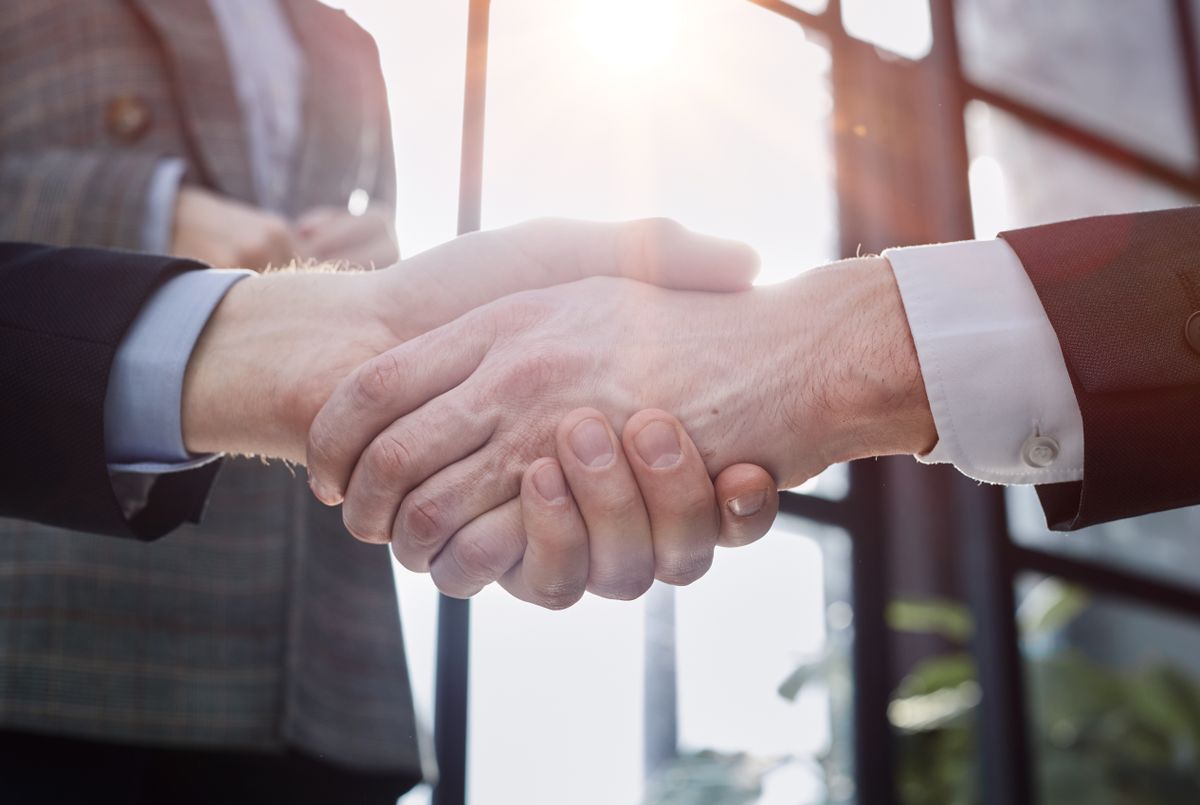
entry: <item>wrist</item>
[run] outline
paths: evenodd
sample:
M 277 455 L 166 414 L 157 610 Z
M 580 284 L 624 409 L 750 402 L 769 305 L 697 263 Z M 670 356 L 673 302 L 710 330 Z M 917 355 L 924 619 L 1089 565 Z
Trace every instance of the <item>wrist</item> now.
M 881 256 L 847 260 L 811 272 L 797 281 L 803 288 L 802 309 L 818 314 L 805 335 L 809 361 L 799 382 L 798 407 L 792 410 L 793 421 L 816 418 L 817 443 L 823 444 L 822 461 L 826 465 L 872 456 L 925 453 L 936 444 L 937 435 L 925 390 L 924 382 L 900 293 L 889 263 Z
M 247 278 L 232 287 L 210 318 L 189 360 L 183 387 L 182 424 L 185 445 L 190 452 L 251 454 L 303 462 L 309 425 L 339 380 L 359 364 L 396 343 L 389 329 L 370 313 L 372 301 L 363 275 L 289 272 Z

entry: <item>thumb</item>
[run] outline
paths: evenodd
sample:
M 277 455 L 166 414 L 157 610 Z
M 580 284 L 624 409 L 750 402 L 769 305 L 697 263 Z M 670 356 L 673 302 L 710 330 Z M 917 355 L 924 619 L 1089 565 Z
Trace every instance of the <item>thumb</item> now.
M 708 291 L 740 291 L 750 288 L 759 268 L 759 258 L 752 248 L 739 242 L 696 234 L 667 219 L 648 219 L 619 223 L 601 223 L 554 219 L 539 219 L 503 229 L 466 235 L 404 261 L 398 268 L 380 273 L 422 299 L 421 309 L 409 324 L 420 332 L 447 323 L 472 309 L 511 294 L 599 276 L 622 277 L 674 289 Z
M 624 222 L 602 223 L 543 218 L 494 233 L 534 265 L 525 266 L 525 276 L 533 283 L 527 287 L 540 287 L 597 276 L 623 277 L 671 289 L 705 291 L 740 291 L 750 288 L 759 271 L 760 259 L 751 247 L 741 242 L 698 234 L 667 218 L 649 218 Z
M 614 268 L 616 275 L 671 289 L 721 292 L 742 291 L 750 288 L 760 269 L 760 257 L 750 246 L 741 242 L 696 233 L 669 219 L 643 219 L 618 226 L 613 242 L 615 254 L 608 256 L 609 266 L 595 260 L 582 264 L 585 275 L 611 273 Z M 600 260 L 606 259 L 601 252 Z
M 778 512 L 779 498 L 775 481 L 765 469 L 751 464 L 737 464 L 722 470 L 713 483 L 720 507 L 721 523 L 718 544 L 725 547 L 742 546 L 756 541 L 768 532 Z

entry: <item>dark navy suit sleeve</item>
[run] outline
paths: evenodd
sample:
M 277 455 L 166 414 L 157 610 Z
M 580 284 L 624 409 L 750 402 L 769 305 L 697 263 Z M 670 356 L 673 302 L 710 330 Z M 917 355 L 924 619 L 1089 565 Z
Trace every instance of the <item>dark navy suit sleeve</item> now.
M 132 519 L 125 516 L 110 481 L 104 437 L 104 408 L 108 379 L 117 348 L 144 304 L 163 283 L 183 272 L 205 267 L 199 263 L 162 257 L 103 250 L 0 243 L 0 458 L 0 514 L 65 528 L 143 539 L 156 539 L 184 522 L 198 520 L 219 466 L 215 464 L 165 477 L 155 484 L 146 505 Z

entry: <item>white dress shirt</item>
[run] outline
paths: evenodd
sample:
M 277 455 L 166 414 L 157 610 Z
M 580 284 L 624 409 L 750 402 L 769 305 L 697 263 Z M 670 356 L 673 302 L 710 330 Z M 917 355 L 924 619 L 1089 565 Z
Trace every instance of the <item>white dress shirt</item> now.
M 1060 344 L 1032 283 L 1013 249 L 999 239 L 890 250 L 884 253 L 895 274 L 916 347 L 939 440 L 932 451 L 918 459 L 927 463 L 949 463 L 976 480 L 1000 484 L 1046 484 L 1083 479 L 1084 440 L 1082 419 Z

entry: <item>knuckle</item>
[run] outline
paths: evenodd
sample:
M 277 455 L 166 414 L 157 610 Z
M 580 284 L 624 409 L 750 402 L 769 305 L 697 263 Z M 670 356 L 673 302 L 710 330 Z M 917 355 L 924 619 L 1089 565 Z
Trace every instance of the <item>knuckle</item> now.
M 625 571 L 616 572 L 610 571 L 604 571 L 593 574 L 589 587 L 592 592 L 601 597 L 614 600 L 631 601 L 641 597 L 649 590 L 654 580 L 654 574 L 649 570 L 638 570 L 633 572 Z
M 386 353 L 371 360 L 356 372 L 351 382 L 351 391 L 358 407 L 375 408 L 394 398 L 396 386 L 401 376 L 401 369 L 396 358 Z
M 644 505 L 636 490 L 622 489 L 595 493 L 591 501 L 591 509 L 602 518 L 611 522 L 627 524 L 637 524 L 639 528 L 645 529 L 646 516 Z M 586 499 L 589 491 L 585 488 L 576 493 L 578 499 Z
M 427 574 L 431 572 L 431 568 L 428 558 L 425 554 L 412 551 L 403 541 L 393 538 L 391 542 L 391 551 L 397 562 L 410 571 Z
M 651 217 L 632 222 L 632 236 L 636 253 L 646 256 L 654 255 L 664 243 L 680 235 L 683 231 L 683 226 L 673 219 L 663 217 Z
M 411 496 L 402 503 L 398 519 L 398 531 L 397 538 L 401 539 L 414 549 L 424 552 L 436 549 L 446 539 L 450 536 L 449 515 L 445 508 L 434 499 L 426 496 Z
M 389 542 L 391 536 L 387 527 L 383 524 L 364 521 L 358 518 L 352 509 L 347 509 L 344 505 L 343 510 L 343 523 L 346 530 L 356 539 L 363 542 L 374 544 L 384 544 Z
M 502 551 L 491 540 L 483 539 L 456 540 L 450 547 L 450 554 L 466 582 L 481 587 L 491 583 L 500 577 L 507 568 L 501 567 L 503 563 Z
M 403 440 L 392 434 L 385 433 L 376 439 L 368 449 L 363 458 L 368 476 L 378 483 L 382 481 L 389 484 L 402 477 L 413 464 L 412 452 Z
M 641 237 L 654 241 L 672 237 L 683 231 L 683 227 L 677 220 L 663 216 L 652 216 L 635 221 L 635 225 Z
M 471 598 L 482 590 L 486 585 L 465 581 L 459 574 L 444 571 L 444 565 L 436 564 L 431 568 L 431 578 L 439 592 L 448 597 L 465 600 Z
M 711 567 L 713 559 L 713 554 L 709 551 L 700 553 L 685 553 L 671 554 L 657 558 L 656 578 L 665 583 L 675 586 L 687 586 L 703 577 Z
M 510 360 L 491 386 L 490 393 L 497 402 L 504 401 L 510 403 L 514 400 L 526 400 L 532 397 L 543 397 L 548 391 L 563 388 L 572 384 L 572 378 L 580 379 L 579 362 L 564 349 L 537 348 L 528 350 Z
M 532 602 L 543 608 L 554 611 L 564 610 L 572 606 L 581 599 L 585 591 L 585 586 L 582 582 L 562 581 L 557 581 L 531 585 Z

